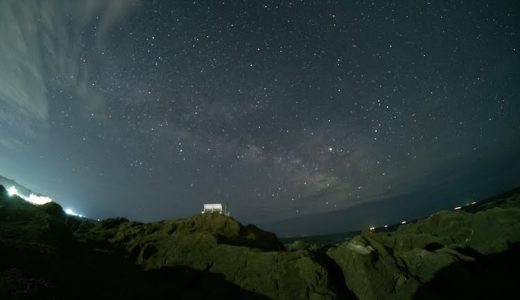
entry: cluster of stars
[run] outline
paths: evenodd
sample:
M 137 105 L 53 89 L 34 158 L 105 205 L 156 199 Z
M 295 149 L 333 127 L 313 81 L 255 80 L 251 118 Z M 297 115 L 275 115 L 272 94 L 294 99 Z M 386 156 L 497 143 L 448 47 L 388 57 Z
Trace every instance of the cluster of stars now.
M 77 176 L 102 178 L 116 185 L 138 184 L 153 187 L 157 205 L 188 212 L 203 201 L 228 201 L 239 207 L 237 213 L 250 218 L 258 208 L 276 214 L 278 218 L 344 209 L 360 203 L 374 201 L 400 188 L 403 193 L 421 184 L 427 174 L 479 160 L 492 149 L 509 144 L 506 135 L 518 130 L 517 112 L 519 47 L 511 38 L 518 32 L 517 13 L 480 3 L 444 4 L 422 3 L 412 6 L 398 3 L 294 1 L 275 3 L 263 1 L 217 2 L 194 1 L 179 3 L 143 1 L 137 10 L 115 21 L 100 15 L 85 23 L 78 24 L 72 19 L 65 20 L 79 34 L 77 47 L 52 54 L 71 52 L 64 61 L 78 64 L 61 72 L 48 70 L 49 118 L 50 143 L 62 149 L 52 156 Z M 141 205 L 137 196 L 129 200 L 135 208 Z M 161 198 L 162 194 L 177 195 L 172 199 Z M 126 194 L 114 191 L 114 196 Z

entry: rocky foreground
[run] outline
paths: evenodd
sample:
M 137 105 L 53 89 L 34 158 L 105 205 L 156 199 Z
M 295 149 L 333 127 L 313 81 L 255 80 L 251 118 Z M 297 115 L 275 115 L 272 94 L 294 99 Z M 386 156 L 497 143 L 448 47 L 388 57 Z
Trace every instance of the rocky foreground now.
M 232 218 L 216 214 L 197 215 L 187 219 L 144 223 L 134 222 L 124 219 L 111 219 L 98 222 L 67 216 L 59 205 L 52 203 L 41 206 L 34 206 L 15 196 L 10 198 L 0 185 L 0 299 L 415 299 L 476 299 L 509 299 L 516 291 L 516 285 L 520 276 L 520 189 L 460 211 L 442 211 L 416 223 L 399 226 L 396 231 L 387 232 L 367 231 L 340 245 L 287 251 L 274 234 L 263 231 L 252 225 L 243 226 Z

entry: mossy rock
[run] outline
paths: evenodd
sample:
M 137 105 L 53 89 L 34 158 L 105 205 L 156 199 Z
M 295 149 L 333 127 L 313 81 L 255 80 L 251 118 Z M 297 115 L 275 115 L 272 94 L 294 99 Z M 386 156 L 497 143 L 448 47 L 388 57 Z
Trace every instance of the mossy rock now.
M 453 265 L 476 261 L 483 256 L 501 253 L 508 250 L 510 246 L 520 242 L 520 196 L 513 194 L 502 200 L 498 200 L 495 206 L 488 204 L 482 209 L 473 212 L 459 211 L 442 211 L 415 223 L 402 225 L 394 232 L 365 232 L 346 243 L 330 249 L 327 253 L 340 267 L 344 273 L 346 285 L 361 299 L 411 299 L 422 285 L 434 279 L 437 273 Z
M 180 266 L 185 266 L 201 271 L 223 275 L 226 280 L 237 285 L 246 290 L 275 299 L 334 299 L 335 294 L 329 287 L 329 271 L 315 261 L 311 255 L 303 251 L 285 252 L 283 246 L 274 234 L 263 231 L 254 226 L 243 226 L 231 217 L 217 214 L 204 214 L 181 220 L 163 221 L 145 224 L 122 220 L 111 220 L 97 223 L 87 234 L 92 238 L 96 236 L 106 238 L 111 244 L 125 252 L 128 259 L 136 263 L 149 271 Z

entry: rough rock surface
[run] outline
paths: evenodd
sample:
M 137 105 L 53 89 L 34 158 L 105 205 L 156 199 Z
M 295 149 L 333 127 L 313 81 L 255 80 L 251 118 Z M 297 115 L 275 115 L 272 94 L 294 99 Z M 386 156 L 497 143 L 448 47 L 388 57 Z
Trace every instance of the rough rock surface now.
M 487 202 L 467 207 L 459 211 L 444 211 L 389 232 L 366 231 L 339 246 L 315 247 L 309 244 L 286 250 L 274 234 L 263 231 L 251 225 L 243 226 L 232 218 L 216 214 L 199 215 L 185 219 L 145 223 L 133 222 L 123 218 L 111 219 L 98 222 L 65 215 L 61 207 L 54 202 L 37 207 L 15 196 L 9 196 L 0 184 L 0 299 L 71 299 L 114 299 L 384 299 L 502 299 L 512 292 L 516 292 L 517 280 L 520 276 L 520 189 Z
M 196 215 L 186 220 L 168 221 L 145 224 L 132 222 L 125 220 L 108 220 L 97 224 L 82 237 L 95 240 L 101 237 L 125 252 L 128 258 L 148 270 L 156 270 L 161 268 L 181 265 L 205 272 L 223 274 L 225 279 L 247 290 L 278 299 L 333 299 L 336 295 L 330 287 L 327 269 L 314 260 L 312 255 L 305 251 L 283 252 L 283 247 L 274 234 L 262 231 L 253 226 L 243 226 L 232 218 L 218 214 Z
M 422 285 L 433 280 L 438 272 L 454 264 L 475 262 L 482 257 L 497 254 L 509 250 L 511 246 L 520 242 L 520 193 L 513 193 L 490 205 L 484 205 L 480 208 L 470 208 L 476 212 L 458 211 L 443 211 L 412 224 L 401 225 L 395 232 L 364 232 L 350 241 L 328 250 L 328 254 L 341 268 L 345 277 L 346 285 L 361 299 L 412 299 Z
M 192 268 L 180 265 L 148 271 L 143 271 L 123 258 L 121 254 L 107 242 L 100 244 L 87 244 L 78 240 L 74 232 L 86 233 L 95 226 L 93 222 L 66 216 L 59 205 L 51 203 L 40 206 L 35 206 L 15 196 L 8 197 L 0 185 L 0 299 L 269 299 L 263 295 L 243 289 L 227 280 L 220 274 L 198 271 Z
M 274 234 L 263 231 L 251 225 L 243 226 L 232 218 L 216 214 L 200 215 L 185 219 L 144 224 L 120 218 L 98 222 L 66 216 L 59 205 L 52 203 L 41 206 L 35 206 L 15 196 L 10 198 L 4 192 L 0 197 L 0 289 L 0 299 L 67 299 L 67 294 L 82 292 L 77 298 L 96 299 L 105 298 L 158 299 L 333 299 L 345 294 L 344 285 L 339 288 L 329 281 L 329 271 L 318 258 L 316 254 L 305 251 L 285 251 L 281 243 Z

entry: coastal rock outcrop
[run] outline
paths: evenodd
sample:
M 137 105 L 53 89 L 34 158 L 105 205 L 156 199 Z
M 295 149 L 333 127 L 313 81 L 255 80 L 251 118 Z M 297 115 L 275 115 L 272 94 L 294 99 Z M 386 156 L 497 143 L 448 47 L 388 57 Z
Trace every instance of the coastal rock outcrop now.
M 143 223 L 120 218 L 97 221 L 66 215 L 58 204 L 33 205 L 14 195 L 10 195 L 0 186 L 0 299 L 65 299 L 73 293 L 77 299 L 320 299 L 431 299 L 466 298 L 478 299 L 505 298 L 516 290 L 516 280 L 520 275 L 520 190 L 455 211 L 441 211 L 421 220 L 400 226 L 396 230 L 366 231 L 339 245 L 320 246 L 312 244 L 309 239 L 304 243 L 293 242 L 287 250 L 273 233 L 266 232 L 252 225 L 245 226 L 228 216 L 217 214 L 196 215 L 185 219 Z
M 460 265 L 476 263 L 484 257 L 508 251 L 516 244 L 520 243 L 520 193 L 513 193 L 490 205 L 485 204 L 480 207 L 469 207 L 468 211 L 442 211 L 415 223 L 402 225 L 394 232 L 378 232 L 366 231 L 353 239 L 337 247 L 330 248 L 327 253 L 341 268 L 345 277 L 346 285 L 361 299 L 412 299 L 421 286 L 433 280 L 440 271 L 455 264 Z
M 187 219 L 144 224 L 123 220 L 107 220 L 94 225 L 83 238 L 96 240 L 99 236 L 105 238 L 118 249 L 124 251 L 129 259 L 147 270 L 158 270 L 162 268 L 182 265 L 201 271 L 222 274 L 226 280 L 239 286 L 244 289 L 277 299 L 333 299 L 337 295 L 330 286 L 327 269 L 315 261 L 311 253 L 304 251 L 285 252 L 283 246 L 274 234 L 263 231 L 251 225 L 243 226 L 232 218 L 218 214 L 197 215 Z

